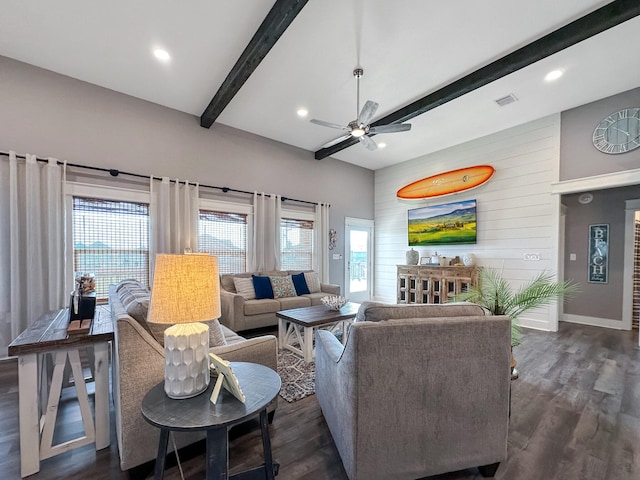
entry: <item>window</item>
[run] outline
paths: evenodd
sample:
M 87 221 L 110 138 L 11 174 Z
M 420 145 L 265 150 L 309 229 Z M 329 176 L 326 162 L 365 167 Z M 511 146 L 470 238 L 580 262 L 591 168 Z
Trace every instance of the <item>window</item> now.
M 309 270 L 313 268 L 313 241 L 314 233 L 312 220 L 308 220 L 289 218 L 282 218 L 280 231 L 281 253 L 281 266 L 282 270 Z
M 108 286 L 128 278 L 135 278 L 147 286 L 149 282 L 149 204 L 73 196 L 72 217 L 73 245 L 73 269 L 77 272 L 94 272 L 96 279 L 96 295 L 99 300 L 108 298 Z
M 247 221 L 248 215 L 244 213 L 238 213 L 208 210 L 200 209 L 199 214 L 199 251 L 207 252 L 218 257 L 219 269 L 220 273 L 237 273 L 246 271 L 247 261 L 247 252 L 248 230 Z

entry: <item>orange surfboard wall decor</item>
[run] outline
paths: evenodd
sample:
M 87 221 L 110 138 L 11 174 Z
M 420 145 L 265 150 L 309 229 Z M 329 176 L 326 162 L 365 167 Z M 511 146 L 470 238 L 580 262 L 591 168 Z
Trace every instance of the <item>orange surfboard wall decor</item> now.
M 397 195 L 398 198 L 411 200 L 437 197 L 465 191 L 479 186 L 485 183 L 491 178 L 495 171 L 493 167 L 489 165 L 481 165 L 477 166 L 463 168 L 430 176 L 411 183 L 398 190 Z

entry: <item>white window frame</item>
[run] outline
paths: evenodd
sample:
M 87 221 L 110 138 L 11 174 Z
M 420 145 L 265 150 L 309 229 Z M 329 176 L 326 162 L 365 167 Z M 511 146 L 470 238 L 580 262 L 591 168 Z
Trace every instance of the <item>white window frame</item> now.
M 65 279 L 66 291 L 70 292 L 74 289 L 73 240 L 73 196 L 106 200 L 149 204 L 150 218 L 149 232 L 150 246 L 150 256 L 152 255 L 151 206 L 151 194 L 147 191 L 132 190 L 123 188 L 72 182 L 66 182 L 64 186 L 65 225 L 66 231 L 65 245 L 67 252 L 65 266 Z M 150 257 L 149 262 L 150 269 L 152 263 Z M 151 278 L 151 272 L 149 272 L 149 278 Z

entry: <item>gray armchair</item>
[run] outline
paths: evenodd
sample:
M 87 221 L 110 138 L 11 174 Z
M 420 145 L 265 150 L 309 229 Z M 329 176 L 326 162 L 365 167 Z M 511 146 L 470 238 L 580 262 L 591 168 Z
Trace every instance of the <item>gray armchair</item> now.
M 387 310 L 392 321 L 356 321 L 351 327 L 345 347 L 331 334 L 323 330 L 316 333 L 316 392 L 319 403 L 350 480 L 412 479 L 479 466 L 483 476 L 493 476 L 500 462 L 506 459 L 510 384 L 510 318 L 501 316 L 479 316 L 476 311 L 469 316 L 460 315 L 460 308 L 453 317 L 423 318 L 430 308 L 394 307 L 369 308 L 372 317 Z M 406 316 L 415 318 L 402 318 L 401 308 L 406 308 Z M 358 318 L 366 320 L 366 313 Z

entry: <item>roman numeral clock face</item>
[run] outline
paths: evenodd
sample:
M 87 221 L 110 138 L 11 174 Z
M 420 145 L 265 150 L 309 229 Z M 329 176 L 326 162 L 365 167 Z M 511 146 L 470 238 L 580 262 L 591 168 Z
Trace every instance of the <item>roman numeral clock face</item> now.
M 593 145 L 599 150 L 604 153 L 611 154 L 621 154 L 635 149 L 640 147 L 640 108 L 627 108 L 614 113 L 603 119 L 596 127 L 593 134 Z

